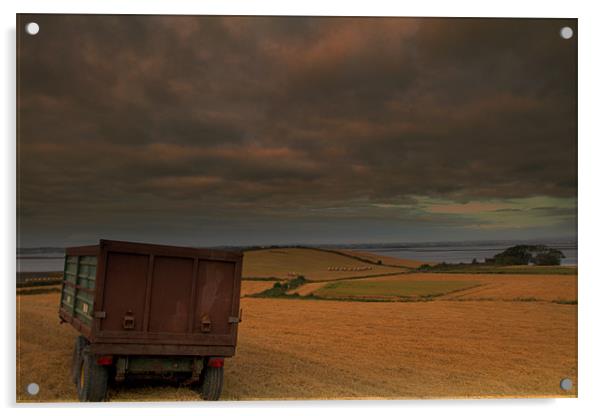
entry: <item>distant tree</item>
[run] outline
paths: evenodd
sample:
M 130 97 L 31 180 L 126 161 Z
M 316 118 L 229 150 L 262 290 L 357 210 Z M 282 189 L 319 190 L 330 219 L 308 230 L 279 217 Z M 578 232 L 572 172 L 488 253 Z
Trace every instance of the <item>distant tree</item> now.
M 493 257 L 493 263 L 500 265 L 526 265 L 530 263 L 533 263 L 537 265 L 559 265 L 562 258 L 565 258 L 564 254 L 559 250 L 548 247 L 544 245 L 517 245 L 507 249 L 501 253 L 497 254 Z
M 561 259 L 565 258 L 565 255 L 559 250 L 550 248 L 546 251 L 541 252 L 537 253 L 533 259 L 533 263 L 537 265 L 561 265 Z
M 474 265 L 478 264 L 478 262 L 476 258 L 473 258 L 472 263 L 470 264 Z
M 505 250 L 501 253 L 494 255 L 494 260 L 495 264 L 504 265 L 528 265 L 532 258 L 530 251 L 530 246 L 526 245 L 516 245 Z

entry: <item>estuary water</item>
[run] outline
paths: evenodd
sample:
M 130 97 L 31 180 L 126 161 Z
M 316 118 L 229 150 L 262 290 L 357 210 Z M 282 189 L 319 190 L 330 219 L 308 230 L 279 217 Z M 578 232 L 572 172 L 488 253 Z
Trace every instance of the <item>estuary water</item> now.
M 484 262 L 486 258 L 491 258 L 495 255 L 516 244 L 537 244 L 533 242 L 499 241 L 492 242 L 458 242 L 391 244 L 376 244 L 354 245 L 352 249 L 399 258 L 438 263 L 442 262 L 451 263 L 469 263 L 474 259 L 480 262 Z M 559 249 L 565 256 L 561 263 L 563 265 L 577 265 L 577 243 L 568 241 L 541 242 L 551 248 Z

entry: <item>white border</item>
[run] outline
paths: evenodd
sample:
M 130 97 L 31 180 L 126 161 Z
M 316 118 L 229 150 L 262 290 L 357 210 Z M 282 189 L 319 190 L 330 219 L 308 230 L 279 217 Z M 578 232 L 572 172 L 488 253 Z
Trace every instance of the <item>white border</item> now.
M 2 373 L 0 389 L 3 404 L 12 412 L 63 414 L 107 414 L 107 408 L 96 405 L 83 410 L 80 404 L 64 405 L 14 407 L 15 359 L 15 302 L 14 298 L 15 252 L 15 12 L 162 14 L 360 15 L 511 17 L 579 17 L 579 306 L 579 399 L 530 400 L 526 399 L 501 400 L 376 402 L 292 402 L 196 403 L 117 404 L 111 405 L 110 413 L 125 414 L 141 407 L 147 415 L 162 415 L 166 413 L 190 414 L 235 413 L 270 415 L 342 412 L 346 414 L 364 414 L 369 410 L 391 414 L 423 414 L 468 415 L 484 413 L 506 415 L 511 412 L 544 412 L 549 415 L 576 413 L 594 413 L 602 408 L 600 377 L 601 327 L 597 318 L 601 316 L 602 277 L 595 263 L 599 256 L 600 206 L 600 171 L 602 130 L 600 126 L 601 64 L 602 16 L 596 2 L 558 1 L 532 2 L 509 0 L 496 2 L 459 0 L 397 2 L 377 0 L 360 2 L 340 1 L 301 1 L 290 3 L 279 1 L 163 1 L 151 0 L 143 1 L 29 1 L 25 0 L 15 4 L 0 3 L 3 28 L 3 51 L 1 112 L 3 132 L 2 167 L 3 196 L 0 262 L 3 266 L 2 285 L 2 303 L 5 335 L 2 339 Z

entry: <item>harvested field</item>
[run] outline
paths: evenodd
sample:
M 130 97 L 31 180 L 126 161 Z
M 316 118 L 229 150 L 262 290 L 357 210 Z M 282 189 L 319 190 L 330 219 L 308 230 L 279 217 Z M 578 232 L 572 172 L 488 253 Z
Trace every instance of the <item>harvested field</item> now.
M 56 292 L 54 293 L 60 293 L 61 289 L 61 285 L 39 285 L 41 286 L 21 287 L 17 287 L 17 295 L 27 295 L 44 294 Z
M 433 264 L 435 263 L 406 259 L 402 259 L 394 257 L 383 255 L 362 251 L 353 250 L 347 249 L 339 249 L 335 251 L 352 256 L 361 258 L 371 262 L 376 262 L 381 261 L 383 265 L 402 266 L 400 267 L 416 268 L 424 264 Z
M 451 299 L 468 300 L 490 299 L 499 300 L 530 300 L 553 301 L 577 301 L 577 280 L 575 276 L 523 276 L 507 275 L 502 278 L 486 280 L 480 279 L 483 285 L 473 289 L 448 295 L 447 298 Z
M 577 301 L 577 275 L 535 275 L 531 274 L 523 275 L 463 274 L 437 274 L 421 273 L 409 276 L 401 275 L 397 277 L 401 279 L 424 279 L 433 280 L 437 279 L 448 280 L 470 280 L 482 285 L 469 290 L 456 292 L 443 296 L 442 299 L 475 300 L 502 300 L 506 301 L 519 300 L 564 301 Z
M 446 301 L 398 303 L 377 303 L 244 298 L 245 321 L 240 325 L 238 355 L 226 361 L 223 400 L 292 399 L 498 397 L 532 396 L 575 397 L 577 393 L 577 307 L 546 302 Z M 75 388 L 69 380 L 69 368 L 75 331 L 68 325 L 59 325 L 57 316 L 58 294 L 17 296 L 18 316 L 17 331 L 17 399 L 22 402 L 32 400 L 23 391 L 29 382 L 38 382 L 42 387 L 36 401 L 76 401 Z M 198 395 L 189 387 L 162 381 L 150 382 L 127 382 L 111 389 L 109 399 L 115 401 L 198 400 Z M 559 380 L 568 376 L 576 383 L 572 391 L 564 392 L 559 387 Z
M 318 249 L 292 248 L 280 248 L 276 249 L 254 250 L 245 252 L 243 266 L 243 277 L 275 277 L 285 279 L 291 279 L 298 275 L 303 275 L 306 279 L 316 281 L 342 279 L 392 273 L 400 273 L 400 269 L 396 267 L 379 266 L 332 252 Z M 342 270 L 328 270 L 334 267 Z
M 324 298 L 374 299 L 420 298 L 435 297 L 443 295 L 451 292 L 455 292 L 479 286 L 478 282 L 472 281 L 450 280 L 413 280 L 399 279 L 377 280 L 369 279 L 362 279 L 332 282 L 326 285 L 314 292 L 316 296 Z
M 241 284 L 241 296 L 245 296 L 261 292 L 272 287 L 275 282 L 273 281 L 255 281 L 243 280 Z
M 531 274 L 521 275 L 474 274 L 414 273 L 393 276 L 374 277 L 366 280 L 377 282 L 382 281 L 405 281 L 409 282 L 416 281 L 470 281 L 481 286 L 462 291 L 455 291 L 437 299 L 476 300 L 503 300 L 507 301 L 524 299 L 547 301 L 577 301 L 577 275 L 535 275 Z

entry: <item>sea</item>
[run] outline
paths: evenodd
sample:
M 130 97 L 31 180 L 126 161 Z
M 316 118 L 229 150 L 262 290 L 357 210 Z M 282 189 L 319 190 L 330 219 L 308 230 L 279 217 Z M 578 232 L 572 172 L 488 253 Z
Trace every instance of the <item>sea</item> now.
M 517 244 L 542 244 L 561 250 L 565 256 L 561 265 L 577 265 L 577 242 L 570 240 L 538 241 L 524 241 L 508 240 L 506 241 L 439 242 L 401 243 L 380 243 L 333 245 L 322 246 L 326 248 L 342 248 L 369 252 L 399 258 L 438 263 L 444 262 L 449 263 L 470 263 L 473 259 L 482 262 L 507 248 Z M 28 248 L 19 250 L 17 257 L 17 272 L 37 272 L 62 271 L 64 264 L 64 248 Z
M 565 257 L 561 261 L 561 265 L 577 265 L 577 241 L 571 241 L 480 241 L 478 242 L 437 242 L 415 243 L 385 244 L 360 244 L 346 247 L 354 250 L 363 251 L 399 258 L 438 263 L 470 263 L 475 259 L 479 262 L 484 262 L 486 258 L 490 258 L 508 248 L 518 244 L 544 244 L 549 247 L 561 250 Z
M 31 248 L 18 250 L 16 262 L 17 272 L 46 272 L 63 271 L 64 265 L 64 249 L 58 248 Z

